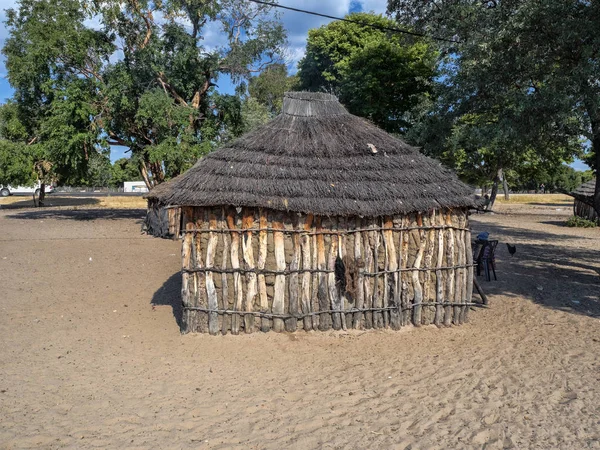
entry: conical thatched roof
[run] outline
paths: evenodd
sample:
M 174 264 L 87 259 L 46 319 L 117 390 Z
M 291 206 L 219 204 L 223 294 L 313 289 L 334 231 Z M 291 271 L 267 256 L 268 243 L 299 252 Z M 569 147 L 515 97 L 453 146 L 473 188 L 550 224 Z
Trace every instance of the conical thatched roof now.
M 585 183 L 584 183 L 575 190 L 569 194 L 576 199 L 590 205 L 593 205 L 593 200 L 595 192 L 595 184 L 597 180 L 593 179 Z
M 145 194 L 143 198 L 151 200 L 157 200 L 162 203 L 172 194 L 175 183 L 184 175 L 178 175 L 178 176 L 170 180 L 157 185 L 152 188 L 152 190 Z
M 166 200 L 169 204 L 185 206 L 212 206 L 223 205 L 261 207 L 323 215 L 348 215 L 377 216 L 428 210 L 444 207 L 467 207 L 477 205 L 471 189 L 438 162 L 422 155 L 417 149 L 390 135 L 363 119 L 349 114 L 333 95 L 320 93 L 291 92 L 285 94 L 282 113 L 267 124 L 245 135 L 200 160 L 173 185 L 172 193 Z

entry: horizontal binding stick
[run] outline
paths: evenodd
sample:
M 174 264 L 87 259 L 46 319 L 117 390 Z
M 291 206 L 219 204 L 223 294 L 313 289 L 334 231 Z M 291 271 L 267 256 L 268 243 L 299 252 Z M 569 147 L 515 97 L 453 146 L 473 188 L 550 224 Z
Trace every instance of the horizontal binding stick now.
M 188 273 L 199 272 L 204 272 L 208 270 L 217 273 L 239 273 L 244 274 L 249 273 L 253 273 L 269 275 L 286 275 L 296 273 L 334 273 L 334 270 L 328 269 L 287 269 L 283 270 L 259 269 L 258 268 L 246 269 L 241 268 L 237 269 L 225 269 L 213 268 L 209 269 L 205 268 L 196 268 L 194 269 L 183 269 L 183 271 Z M 452 266 L 421 268 L 404 268 L 393 270 L 382 270 L 378 272 L 359 272 L 364 276 L 369 276 L 374 277 L 383 274 L 390 274 L 402 272 L 411 272 L 418 271 L 427 272 L 439 270 L 453 270 L 463 268 L 473 267 L 475 264 L 458 264 L 456 265 Z
M 316 316 L 324 314 L 329 315 L 340 311 L 331 309 L 320 311 L 316 311 L 308 313 L 300 313 L 296 315 L 292 315 L 283 313 L 279 314 L 275 313 L 265 313 L 258 311 L 221 310 L 209 310 L 208 308 L 200 307 L 184 307 L 183 310 L 194 310 L 204 312 L 215 312 L 219 314 L 246 315 L 252 315 L 262 317 L 275 318 L 283 321 L 285 319 L 293 317 L 298 320 L 302 319 L 307 316 Z M 348 309 L 347 313 L 365 312 L 369 312 L 377 311 L 382 312 L 397 309 L 395 306 L 393 307 L 367 308 L 357 309 Z M 461 306 L 465 305 L 486 308 L 488 307 L 479 303 L 471 302 L 467 303 L 463 302 L 456 303 L 452 302 L 448 303 L 444 302 L 443 305 L 456 306 Z M 405 308 L 401 310 L 409 310 L 413 309 L 415 305 L 409 305 Z M 430 303 L 434 306 L 437 305 L 437 301 L 436 303 Z
M 227 232 L 240 234 L 249 232 L 254 233 L 259 233 L 264 231 L 271 232 L 281 232 L 285 234 L 305 234 L 310 236 L 315 235 L 347 235 L 360 232 L 385 231 L 390 231 L 395 232 L 417 230 L 424 230 L 449 229 L 461 231 L 471 231 L 468 229 L 450 225 L 436 225 L 434 226 L 414 226 L 398 228 L 384 228 L 380 227 L 366 228 L 362 228 L 347 230 L 326 230 L 308 231 L 301 229 L 292 229 L 282 230 L 272 227 L 268 227 L 254 228 L 249 230 L 231 229 L 216 230 L 216 232 L 226 233 Z M 184 233 L 203 232 L 209 232 L 209 229 L 186 229 Z

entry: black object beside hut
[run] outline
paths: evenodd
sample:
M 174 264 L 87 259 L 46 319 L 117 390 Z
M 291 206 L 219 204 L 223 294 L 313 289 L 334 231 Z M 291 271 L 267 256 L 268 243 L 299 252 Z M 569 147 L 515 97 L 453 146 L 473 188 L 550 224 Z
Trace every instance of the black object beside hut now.
M 578 187 L 577 189 L 569 194 L 570 196 L 574 197 L 574 215 L 592 221 L 598 221 L 599 217 L 593 206 L 596 180 L 592 179 Z
M 478 206 L 471 189 L 441 164 L 363 119 L 349 114 L 333 95 L 320 93 L 290 92 L 284 96 L 283 113 L 265 125 L 203 158 L 174 183 L 165 204 L 182 206 L 183 223 L 182 270 L 183 321 L 182 332 L 236 333 L 273 330 L 280 331 L 368 328 L 460 324 L 466 321 L 472 294 L 473 277 L 468 208 Z
M 182 217 L 180 208 L 176 206 L 169 206 L 165 204 L 164 199 L 172 193 L 172 189 L 177 178 L 164 182 L 156 186 L 144 196 L 148 204 L 146 217 L 143 224 L 143 231 L 148 234 L 157 237 L 176 240 L 180 237 Z

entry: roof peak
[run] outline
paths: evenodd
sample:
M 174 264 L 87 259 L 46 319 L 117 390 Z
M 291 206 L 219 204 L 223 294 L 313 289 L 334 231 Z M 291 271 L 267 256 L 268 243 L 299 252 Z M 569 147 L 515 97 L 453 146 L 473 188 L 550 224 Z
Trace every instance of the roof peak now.
M 283 100 L 283 115 L 306 117 L 328 117 L 349 114 L 346 109 L 342 106 L 334 95 L 325 93 L 313 92 L 285 92 Z

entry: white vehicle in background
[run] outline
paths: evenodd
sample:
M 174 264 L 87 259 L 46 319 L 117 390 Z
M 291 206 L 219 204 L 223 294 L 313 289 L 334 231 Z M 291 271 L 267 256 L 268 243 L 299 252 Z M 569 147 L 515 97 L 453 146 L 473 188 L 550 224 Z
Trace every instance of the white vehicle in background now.
M 5 186 L 0 186 L 0 197 L 7 197 L 14 194 L 34 194 L 37 196 L 39 195 L 41 188 L 41 183 L 37 182 L 34 186 L 21 186 L 13 187 L 9 185 Z M 45 193 L 48 194 L 53 192 L 55 188 L 51 185 L 45 185 Z
M 131 193 L 147 193 L 148 191 L 146 184 L 142 181 L 127 181 L 129 182 L 124 182 L 124 191 L 122 192 Z

